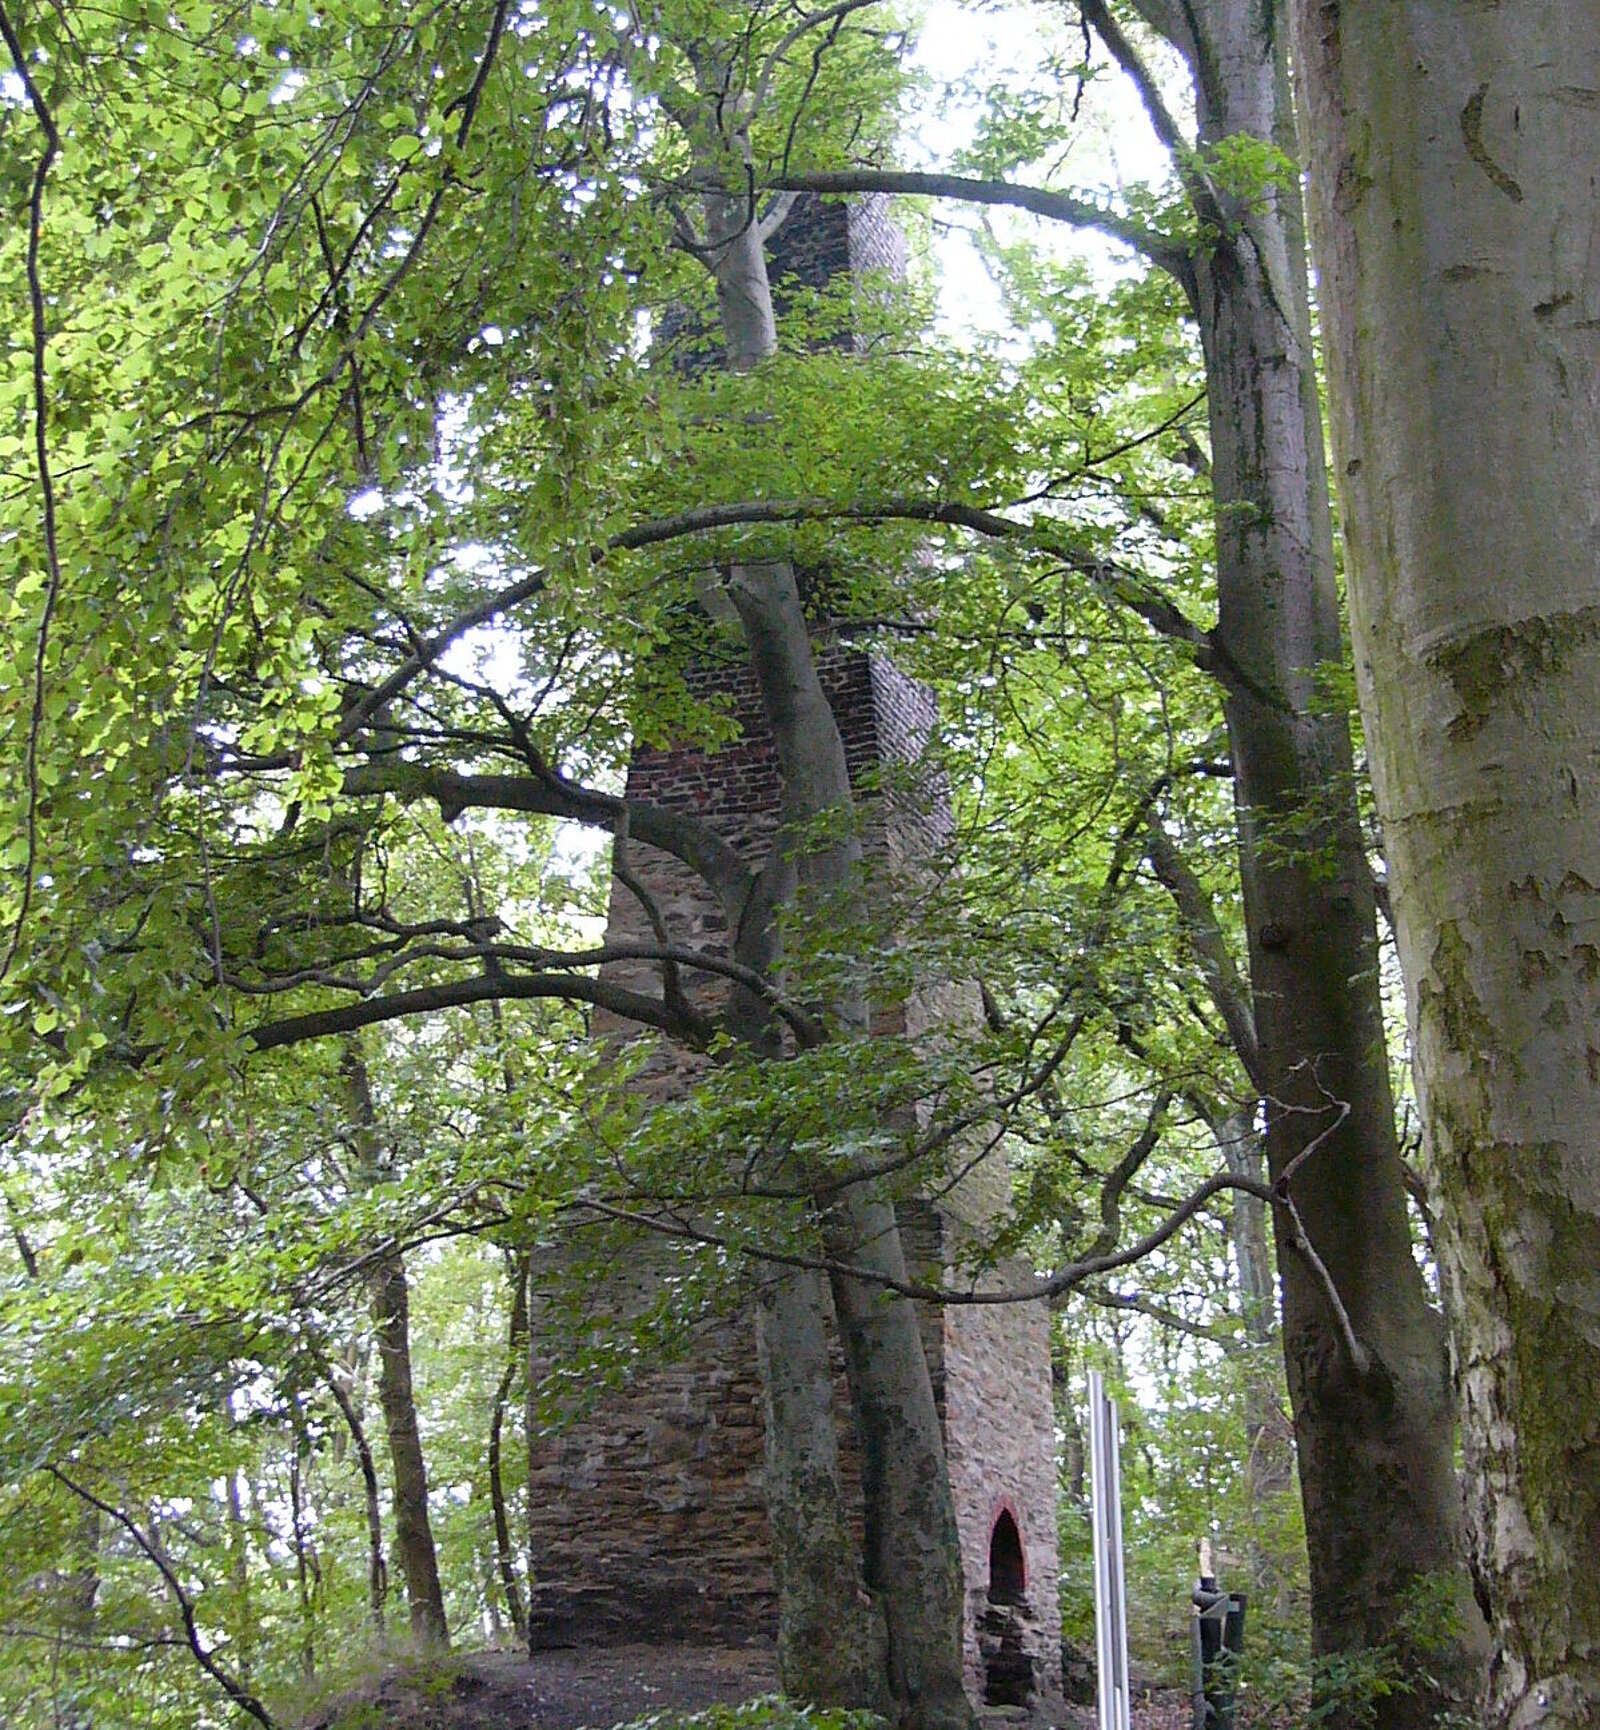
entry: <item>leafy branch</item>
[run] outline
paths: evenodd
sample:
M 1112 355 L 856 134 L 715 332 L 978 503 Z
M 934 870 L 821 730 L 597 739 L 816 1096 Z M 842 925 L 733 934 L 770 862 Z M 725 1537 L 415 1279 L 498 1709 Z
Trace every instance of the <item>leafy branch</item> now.
M 72 1494 L 119 1525 L 157 1569 L 179 1609 L 187 1644 L 197 1663 L 212 1678 L 232 1702 L 266 1730 L 278 1730 L 277 1722 L 257 1697 L 218 1662 L 214 1650 L 206 1645 L 199 1632 L 195 1603 L 157 1539 L 147 1535 L 123 1509 L 99 1497 L 52 1463 L 44 1468 Z
M 39 261 L 46 182 L 60 149 L 60 136 L 54 118 L 30 71 L 21 42 L 4 5 L 0 3 L 0 32 L 36 120 L 45 136 L 45 147 L 34 170 L 30 190 L 26 271 L 31 317 L 32 381 L 35 454 L 43 501 L 42 523 L 47 567 L 47 584 L 35 638 L 30 709 L 25 764 L 26 792 L 26 857 L 17 913 L 0 966 L 0 982 L 10 974 L 30 911 L 37 870 L 39 785 L 38 756 L 44 718 L 46 665 L 50 632 L 63 584 L 58 542 L 55 489 L 49 454 L 46 354 L 48 331 Z

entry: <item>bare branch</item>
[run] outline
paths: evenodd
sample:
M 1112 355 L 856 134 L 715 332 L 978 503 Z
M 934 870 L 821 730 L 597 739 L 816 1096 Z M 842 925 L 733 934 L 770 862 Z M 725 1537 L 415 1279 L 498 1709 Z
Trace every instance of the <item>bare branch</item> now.
M 1141 1262 L 1173 1237 L 1215 1197 L 1227 1191 L 1239 1191 L 1263 1201 L 1286 1215 L 1285 1242 L 1302 1256 L 1324 1294 L 1356 1374 L 1365 1376 L 1373 1371 L 1372 1355 L 1356 1334 L 1347 1309 L 1326 1266 L 1309 1241 L 1288 1187 L 1292 1170 L 1326 1141 L 1343 1120 L 1343 1116 L 1314 1140 L 1273 1185 L 1231 1171 L 1217 1172 L 1196 1187 L 1144 1236 L 1124 1249 L 1086 1256 L 1028 1284 L 1001 1289 L 953 1288 L 894 1278 L 884 1273 L 835 1259 L 775 1251 L 715 1232 L 675 1216 L 666 1220 L 590 1197 L 574 1203 L 572 1207 L 757 1260 L 862 1280 L 903 1297 L 941 1305 L 995 1306 L 1051 1299 L 1078 1288 L 1094 1277 Z
M 488 1001 L 559 999 L 584 1002 L 670 1034 L 701 1050 L 709 1043 L 714 1029 L 708 1019 L 688 1007 L 673 1010 L 662 1000 L 580 974 L 550 973 L 490 978 L 478 976 L 390 994 L 259 1024 L 244 1034 L 256 1051 L 267 1051 L 411 1016 Z
M 788 52 L 809 34 L 827 24 L 840 20 L 855 12 L 877 3 L 877 0 L 836 0 L 832 4 L 805 15 L 784 35 L 767 55 L 752 91 L 745 117 L 747 122 L 758 114 L 766 99 L 777 71 Z
M 1100 1306 L 1139 1313 L 1148 1317 L 1164 1327 L 1213 1344 L 1230 1354 L 1238 1352 L 1239 1344 L 1236 1334 L 1211 1324 L 1193 1322 L 1170 1308 L 1133 1293 L 1122 1293 L 1086 1284 L 1080 1291 L 1086 1299 Z
M 1215 913 L 1211 898 L 1156 819 L 1151 820 L 1146 827 L 1146 852 L 1156 875 L 1174 899 L 1191 947 L 1197 958 L 1210 996 L 1221 1016 L 1245 1070 L 1258 1092 L 1265 1092 L 1253 1010 L 1249 997 Z
M 276 1722 L 257 1697 L 227 1672 L 199 1635 L 194 1603 L 159 1544 L 153 1542 L 124 1510 L 98 1497 L 55 1465 L 47 1465 L 45 1469 L 74 1495 L 122 1527 L 159 1572 L 179 1609 L 188 1645 L 197 1662 L 235 1705 L 267 1730 L 277 1730 Z
M 1101 1228 L 1090 1251 L 1090 1257 L 1106 1254 L 1113 1249 L 1120 1235 L 1120 1204 L 1123 1193 L 1158 1144 L 1165 1115 L 1173 1097 L 1169 1091 L 1161 1090 L 1153 1099 L 1143 1131 L 1123 1157 L 1104 1178 L 1100 1200 Z
M 935 172 L 859 168 L 843 171 L 774 174 L 766 182 L 775 189 L 835 196 L 877 193 L 938 198 L 1025 210 L 1043 218 L 1098 232 L 1132 249 L 1174 277 L 1188 293 L 1194 272 L 1186 247 L 1125 216 L 1069 194 L 998 180 Z

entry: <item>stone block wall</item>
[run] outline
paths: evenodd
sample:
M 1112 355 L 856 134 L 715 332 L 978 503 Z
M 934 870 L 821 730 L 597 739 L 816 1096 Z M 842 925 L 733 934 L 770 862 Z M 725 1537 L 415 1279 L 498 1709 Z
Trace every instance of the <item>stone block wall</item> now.
M 761 1488 L 764 1454 L 752 1316 L 738 1313 L 708 1320 L 671 1362 L 641 1360 L 622 1386 L 594 1402 L 576 1422 L 542 1431 L 539 1404 L 530 1396 L 530 1623 L 534 1647 L 663 1638 L 717 1641 L 772 1637 L 777 1613 Z M 966 1587 L 965 1672 L 974 1703 L 1025 1704 L 1060 1721 L 1054 1430 L 1047 1313 L 1043 1305 L 922 1307 L 918 1317 L 947 1447 Z M 902 889 L 926 882 L 952 831 L 947 790 L 922 762 L 936 715 L 933 695 L 879 654 L 828 639 L 819 629 L 818 670 L 842 735 L 872 867 Z M 690 690 L 727 708 L 735 737 L 715 753 L 689 747 L 636 751 L 628 773 L 628 797 L 697 815 L 760 867 L 776 831 L 781 790 L 778 764 L 753 677 L 744 663 L 706 658 L 688 674 Z M 884 198 L 845 202 L 802 197 L 768 246 L 779 310 L 799 286 L 820 290 L 843 276 L 901 279 L 905 245 Z M 975 1162 L 946 1192 L 901 1207 L 908 1262 L 931 1280 L 959 1282 L 963 1245 L 1008 1206 L 1010 1186 L 1002 1154 Z M 677 943 L 726 954 L 728 934 L 722 910 L 687 866 L 636 842 L 628 856 Z M 932 979 L 874 1016 L 874 1029 L 928 1042 L 959 1039 L 980 1022 L 975 990 Z M 623 1317 L 641 1311 L 681 1251 L 645 1233 L 625 1254 L 595 1304 Z M 635 1084 L 661 1100 L 681 1095 L 705 1061 L 598 1014 L 595 1031 L 610 1041 L 645 1039 L 648 1055 Z M 678 312 L 668 311 L 658 333 L 676 367 L 716 365 L 717 345 Z M 651 941 L 653 929 L 639 898 L 613 881 L 606 941 Z M 860 1529 L 859 1460 L 841 1366 L 834 1391 L 846 1488 Z M 541 1330 L 538 1302 L 532 1306 L 530 1389 L 543 1379 L 560 1326 Z M 609 976 L 647 991 L 660 988 L 658 968 L 642 961 L 612 966 Z M 684 988 L 710 1008 L 727 988 L 715 975 L 687 975 Z M 560 1264 L 552 1260 L 534 1278 L 559 1279 Z M 1020 1269 L 985 1277 L 1020 1280 Z
M 540 1438 L 530 1411 L 530 1504 L 531 1508 L 530 1641 L 534 1649 L 673 1639 L 713 1644 L 770 1636 L 775 1624 L 775 1597 L 761 1484 L 763 1456 L 759 1385 L 750 1320 L 741 1313 L 703 1328 L 684 1359 L 650 1366 L 564 1432 Z M 549 1367 L 535 1324 L 532 1381 Z
M 652 1637 L 721 1640 L 771 1636 L 776 1604 L 761 1496 L 763 1446 L 751 1318 L 738 1314 L 708 1325 L 674 1363 L 647 1365 L 568 1432 L 533 1441 L 532 1625 L 535 1644 L 604 1643 Z M 973 1700 L 981 1703 L 1007 1675 L 1041 1712 L 1059 1701 L 1055 1456 L 1047 1313 L 1042 1305 L 924 1307 L 920 1323 L 947 1443 L 967 1592 L 964 1662 Z M 839 725 L 853 779 L 872 790 L 862 802 L 871 851 L 895 875 L 914 870 L 949 833 L 948 799 L 919 763 L 935 717 L 931 695 L 876 653 L 837 644 L 819 652 L 819 671 Z M 700 816 L 760 865 L 775 829 L 780 787 L 776 758 L 752 675 L 739 668 L 705 666 L 691 674 L 691 685 L 728 703 L 738 737 L 720 750 L 640 750 L 629 769 L 629 796 Z M 958 1281 L 962 1242 L 1006 1205 L 1010 1187 L 1001 1155 L 979 1162 L 948 1195 L 902 1209 L 909 1259 L 930 1278 Z M 676 941 L 725 951 L 723 914 L 694 873 L 654 849 L 631 843 L 629 861 L 658 904 Z M 972 993 L 932 980 L 888 1021 L 913 1037 L 957 1037 L 978 1015 Z M 644 1037 L 653 1046 L 639 1083 L 662 1098 L 682 1091 L 699 1062 L 651 1035 L 601 1023 L 607 1038 Z M 1020 1602 L 990 1602 L 991 1543 L 1002 1513 L 1016 1524 L 1027 1581 Z M 641 1240 L 608 1306 L 624 1313 L 675 1254 L 671 1246 Z M 614 882 L 607 941 L 649 940 L 649 921 L 636 897 Z M 859 1520 L 859 1467 L 842 1374 L 835 1379 L 842 1459 Z M 624 963 L 613 972 L 648 990 L 657 987 L 651 963 Z M 693 988 L 712 1001 L 723 987 L 708 975 Z

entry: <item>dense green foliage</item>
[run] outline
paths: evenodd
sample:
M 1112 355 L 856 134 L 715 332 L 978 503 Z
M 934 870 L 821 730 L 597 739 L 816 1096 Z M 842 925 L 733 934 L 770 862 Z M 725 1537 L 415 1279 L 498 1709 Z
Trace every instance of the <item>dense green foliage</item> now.
M 396 1579 L 375 1616 L 360 1448 L 371 1448 L 388 1516 L 366 1281 L 382 1252 L 406 1252 L 413 1358 L 447 1612 L 459 1641 L 511 1640 L 488 1506 L 488 1430 L 498 1394 L 514 1529 L 523 1416 L 509 1309 L 520 1254 L 559 1241 L 577 1274 L 555 1374 L 531 1408 L 552 1424 L 644 1349 L 666 1351 L 694 1309 L 730 1301 L 760 1254 L 810 1242 L 787 1199 L 740 1193 L 727 1174 L 747 1149 L 810 1147 L 824 1167 L 869 1143 L 914 1189 L 951 1174 L 974 1127 L 1008 1147 L 1018 1204 L 991 1249 L 1048 1270 L 1125 1249 L 1218 1167 L 1215 1126 L 1253 1100 L 1191 925 L 1201 904 L 1235 952 L 1240 921 L 1226 742 L 1204 652 L 1213 599 L 1199 360 L 1178 289 L 1162 274 L 1067 259 L 1015 225 L 988 237 L 1009 329 L 954 345 L 934 334 L 937 252 L 914 209 L 911 288 L 790 296 L 778 358 L 746 376 L 675 363 L 704 339 L 712 286 L 682 241 L 707 63 L 749 111 L 752 180 L 887 154 L 912 103 L 900 20 L 862 9 L 668 2 L 644 18 L 590 5 L 7 5 L 23 56 L 0 92 L 0 280 L 9 311 L 40 287 L 45 348 L 13 316 L 0 381 L 0 548 L 12 572 L 1 653 L 0 1160 L 9 1235 L 0 1267 L 0 1720 L 180 1727 L 290 1714 L 323 1678 L 402 1642 Z M 881 1003 L 929 973 L 981 983 L 986 1022 L 942 1051 L 884 1038 L 872 1064 L 826 1039 L 783 1062 L 722 1061 L 674 1105 L 647 1110 L 589 1036 L 615 795 L 633 745 L 729 736 L 682 678 L 694 656 L 738 654 L 696 598 L 726 563 L 784 557 L 811 574 L 839 630 L 883 644 L 936 691 L 957 829 L 938 871 L 882 890 L 866 931 L 808 907 L 790 935 L 783 1000 L 798 1013 L 865 955 Z M 1301 1664 L 1303 1568 L 1289 1499 L 1247 1493 L 1248 1411 L 1282 1401 L 1275 1350 L 1250 1331 L 1224 1194 L 1139 1267 L 1085 1270 L 1058 1303 L 1064 1413 L 1091 1362 L 1125 1390 L 1136 1640 L 1150 1667 L 1180 1656 L 1195 1540 L 1206 1533 L 1265 1583 L 1291 1664 Z M 582 1310 L 583 1277 L 627 1232 L 605 1209 L 698 1220 L 705 1241 L 653 1312 L 610 1335 Z M 1000 90 L 967 158 L 985 173 L 1051 158 L 1077 104 Z M 1062 1497 L 1069 1635 L 1082 1640 L 1088 1603 L 1081 1470 L 1067 1461 Z M 673 1003 L 670 968 L 629 1009 L 668 1037 L 723 1048 Z M 1129 223 L 1179 223 L 1170 184 L 1122 200 Z M 374 1122 L 360 1123 L 347 1082 L 355 1059 L 371 1078 Z M 1152 864 L 1151 824 L 1182 863 L 1182 882 Z M 1243 154 L 1217 171 L 1258 180 L 1280 165 Z

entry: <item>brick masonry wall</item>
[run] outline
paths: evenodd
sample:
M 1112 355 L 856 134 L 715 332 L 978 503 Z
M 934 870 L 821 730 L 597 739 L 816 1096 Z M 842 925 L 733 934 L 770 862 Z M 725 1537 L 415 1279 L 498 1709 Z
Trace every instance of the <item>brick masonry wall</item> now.
M 775 1599 L 762 1495 L 763 1437 L 751 1318 L 741 1313 L 707 1323 L 672 1363 L 646 1363 L 572 1425 L 544 1435 L 530 1399 L 532 1640 L 538 1646 L 663 1638 L 720 1641 L 773 1634 Z M 919 1318 L 947 1446 L 966 1586 L 965 1673 L 975 1704 L 983 1701 L 995 1657 L 1031 1672 L 1038 1711 L 1056 1716 L 1060 1702 L 1054 1435 L 1047 1314 L 1043 1306 L 922 1308 Z M 913 883 L 951 834 L 948 792 L 921 762 L 936 715 L 933 695 L 876 654 L 836 642 L 818 648 L 818 666 L 859 792 L 868 855 L 897 883 Z M 752 674 L 743 666 L 705 662 L 689 675 L 691 689 L 729 705 L 736 738 L 714 754 L 695 749 L 639 750 L 629 768 L 628 796 L 699 816 L 760 866 L 773 839 L 781 790 L 776 757 Z M 795 283 L 819 289 L 843 273 L 902 278 L 905 246 L 884 198 L 852 202 L 801 199 L 768 248 L 777 301 Z M 1002 1156 L 980 1162 L 949 1194 L 902 1209 L 908 1259 L 926 1276 L 956 1280 L 963 1236 L 1006 1207 L 1010 1185 Z M 635 842 L 629 856 L 677 942 L 726 954 L 726 920 L 697 877 L 677 861 Z M 979 1019 L 975 990 L 930 980 L 877 1024 L 921 1041 L 957 1039 Z M 1002 1509 L 1016 1521 L 1028 1570 L 1025 1603 L 997 1609 L 988 1598 L 991 1533 Z M 672 1247 L 644 1238 L 601 1303 L 621 1316 L 638 1310 L 671 1267 Z M 661 1099 L 681 1094 L 704 1062 L 646 1035 L 650 1051 L 637 1085 Z M 650 923 L 636 897 L 613 883 L 607 941 L 651 940 Z M 859 1464 L 841 1369 L 834 1381 L 842 1460 L 859 1530 Z M 705 365 L 709 345 L 669 316 L 662 333 L 680 346 L 674 364 Z M 641 962 L 613 967 L 608 976 L 646 990 L 659 988 L 658 970 Z M 726 988 L 711 975 L 689 976 L 685 986 L 709 1007 Z M 530 1385 L 549 1368 L 535 1305 Z M 609 1040 L 639 1039 L 638 1031 L 597 1015 L 596 1033 Z
M 572 1430 L 533 1445 L 533 1624 L 537 1644 L 602 1643 L 655 1636 L 710 1640 L 771 1635 L 775 1603 L 761 1492 L 763 1453 L 752 1325 L 738 1315 L 713 1325 L 673 1364 L 646 1367 Z M 1009 1639 L 1031 1663 L 1041 1711 L 1059 1700 L 1054 1434 L 1046 1311 L 1034 1306 L 926 1308 L 920 1321 L 946 1437 L 967 1591 L 964 1667 L 975 1701 L 984 1699 L 987 1663 L 999 1643 L 988 1598 L 990 1533 L 1002 1507 L 1017 1521 L 1029 1572 L 1026 1603 L 1005 1613 Z M 837 644 L 819 652 L 819 671 L 840 727 L 853 779 L 883 788 L 862 801 L 875 852 L 895 870 L 911 870 L 950 829 L 944 789 L 918 765 L 936 715 L 931 695 L 877 654 Z M 750 673 L 710 666 L 690 675 L 701 694 L 722 693 L 730 702 L 739 737 L 716 753 L 682 749 L 639 751 L 629 769 L 628 796 L 699 815 L 759 864 L 772 840 L 780 789 L 774 750 Z M 982 1162 L 940 1205 L 919 1202 L 904 1213 L 908 1255 L 926 1274 L 954 1280 L 963 1230 L 1003 1209 L 1010 1188 L 1002 1158 Z M 630 854 L 677 940 L 725 953 L 725 920 L 698 878 L 675 860 L 635 843 Z M 904 1027 L 914 1037 L 950 1037 L 977 1017 L 972 992 L 932 982 L 905 1006 Z M 698 1062 L 646 1035 L 652 1047 L 640 1084 L 663 1098 L 685 1088 Z M 649 939 L 649 922 L 634 896 L 614 883 L 607 939 Z M 837 1390 L 842 1455 L 859 1514 L 859 1469 L 841 1375 Z M 642 1242 L 628 1277 L 636 1289 L 672 1251 Z M 612 971 L 646 990 L 659 986 L 651 964 L 628 964 Z M 601 1025 L 608 1038 L 636 1037 L 634 1030 Z M 697 989 L 710 1001 L 722 987 L 703 978 Z

